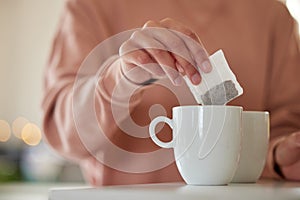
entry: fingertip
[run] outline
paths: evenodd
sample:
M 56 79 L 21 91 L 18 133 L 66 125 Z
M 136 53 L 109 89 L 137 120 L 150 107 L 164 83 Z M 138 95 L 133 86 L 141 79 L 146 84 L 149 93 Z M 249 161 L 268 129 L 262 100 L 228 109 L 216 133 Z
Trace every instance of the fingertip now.
M 198 73 L 194 73 L 196 74 L 192 75 L 191 80 L 194 85 L 199 85 L 201 82 L 201 77 Z
M 201 69 L 204 73 L 208 73 L 212 71 L 212 67 L 211 63 L 207 60 L 203 62 L 202 62 L 200 67 Z
M 176 78 L 175 78 L 173 82 L 175 86 L 180 86 L 182 84 L 183 80 L 181 79 L 183 79 L 180 75 Z

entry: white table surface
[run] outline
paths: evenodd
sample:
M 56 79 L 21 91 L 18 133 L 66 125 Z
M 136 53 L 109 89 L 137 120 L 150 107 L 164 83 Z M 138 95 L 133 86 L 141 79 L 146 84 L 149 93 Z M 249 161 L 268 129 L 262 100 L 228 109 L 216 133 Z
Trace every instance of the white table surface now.
M 31 182 L 33 183 L 27 182 L 16 182 L 14 183 L 0 183 L 0 200 L 48 200 L 49 192 L 51 188 L 55 188 L 60 187 L 58 188 L 75 187 L 87 187 L 83 184 L 79 183 L 42 183 L 36 182 L 38 183 Z
M 96 188 L 89 187 L 82 184 L 66 183 L 51 184 L 29 183 L 22 183 L 0 184 L 0 200 L 48 200 L 46 199 L 55 200 L 95 200 L 104 199 L 115 200 L 120 199 L 124 200 L 128 199 L 133 200 L 137 199 L 140 200 L 158 200 L 162 199 L 165 200 L 169 199 L 176 200 L 181 199 L 188 200 L 193 199 L 202 200 L 213 200 L 217 199 L 226 200 L 261 200 L 300 200 L 300 182 L 278 182 L 266 180 L 262 180 L 255 184 L 231 184 L 227 186 L 191 186 L 180 183 L 149 184 L 139 185 L 115 186 L 107 186 Z
M 228 200 L 260 200 L 258 199 L 267 200 L 300 200 L 300 182 L 277 182 L 264 180 L 254 184 L 231 184 L 227 186 L 192 186 L 181 183 L 157 184 L 132 185 L 122 186 L 109 186 L 97 188 L 71 189 L 52 189 L 49 194 L 50 200 L 69 200 L 84 199 L 93 200 L 104 199 L 115 200 L 120 199 L 124 200 L 128 199 L 133 200 L 165 200 L 169 199 L 176 200 L 182 199 L 187 200 L 197 199 L 198 200 L 213 200 L 217 199 Z

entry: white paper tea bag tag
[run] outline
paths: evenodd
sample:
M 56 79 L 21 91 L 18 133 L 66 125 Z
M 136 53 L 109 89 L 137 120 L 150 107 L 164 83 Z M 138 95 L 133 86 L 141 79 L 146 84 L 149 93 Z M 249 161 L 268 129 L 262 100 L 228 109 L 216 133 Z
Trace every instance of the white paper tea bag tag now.
M 230 101 L 243 94 L 243 90 L 229 66 L 222 50 L 219 50 L 209 57 L 210 61 L 212 65 L 212 70 L 210 73 L 206 73 L 200 72 L 202 79 L 201 83 L 198 85 L 193 85 L 188 77 L 184 76 L 184 80 L 185 80 L 194 97 L 199 104 L 206 105 L 225 105 Z

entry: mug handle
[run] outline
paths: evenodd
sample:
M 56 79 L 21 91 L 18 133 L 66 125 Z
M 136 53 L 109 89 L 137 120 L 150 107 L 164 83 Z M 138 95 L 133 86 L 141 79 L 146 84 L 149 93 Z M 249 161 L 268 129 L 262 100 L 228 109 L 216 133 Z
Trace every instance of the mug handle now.
M 158 116 L 160 117 L 157 117 L 153 120 L 151 122 L 149 128 L 149 130 L 151 138 L 155 144 L 161 147 L 166 148 L 173 148 L 174 146 L 174 135 L 170 142 L 163 142 L 157 138 L 155 131 L 155 127 L 156 127 L 158 123 L 163 122 L 168 124 L 173 131 L 173 122 L 172 120 L 168 118 L 163 116 Z

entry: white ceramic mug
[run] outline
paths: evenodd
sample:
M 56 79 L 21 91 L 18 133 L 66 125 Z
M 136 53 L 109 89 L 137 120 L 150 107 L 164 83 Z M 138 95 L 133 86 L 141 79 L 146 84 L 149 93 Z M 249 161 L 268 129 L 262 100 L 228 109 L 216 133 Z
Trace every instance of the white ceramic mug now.
M 241 183 L 251 183 L 256 182 L 259 178 L 263 170 L 265 165 L 268 147 L 269 135 L 269 112 L 249 111 L 242 111 L 242 130 L 243 134 L 242 139 L 242 146 L 240 159 L 238 167 L 233 179 L 232 182 Z
M 156 117 L 151 123 L 149 127 L 150 136 L 157 145 L 166 148 L 174 148 L 174 153 L 178 169 L 181 175 L 187 184 L 198 185 L 224 185 L 230 183 L 235 173 L 238 163 L 241 146 L 241 119 L 242 107 L 232 106 L 179 106 L 173 108 L 173 120 L 163 116 Z M 158 139 L 155 132 L 155 126 L 161 122 L 166 122 L 172 129 L 173 139 L 169 142 L 163 142 Z

